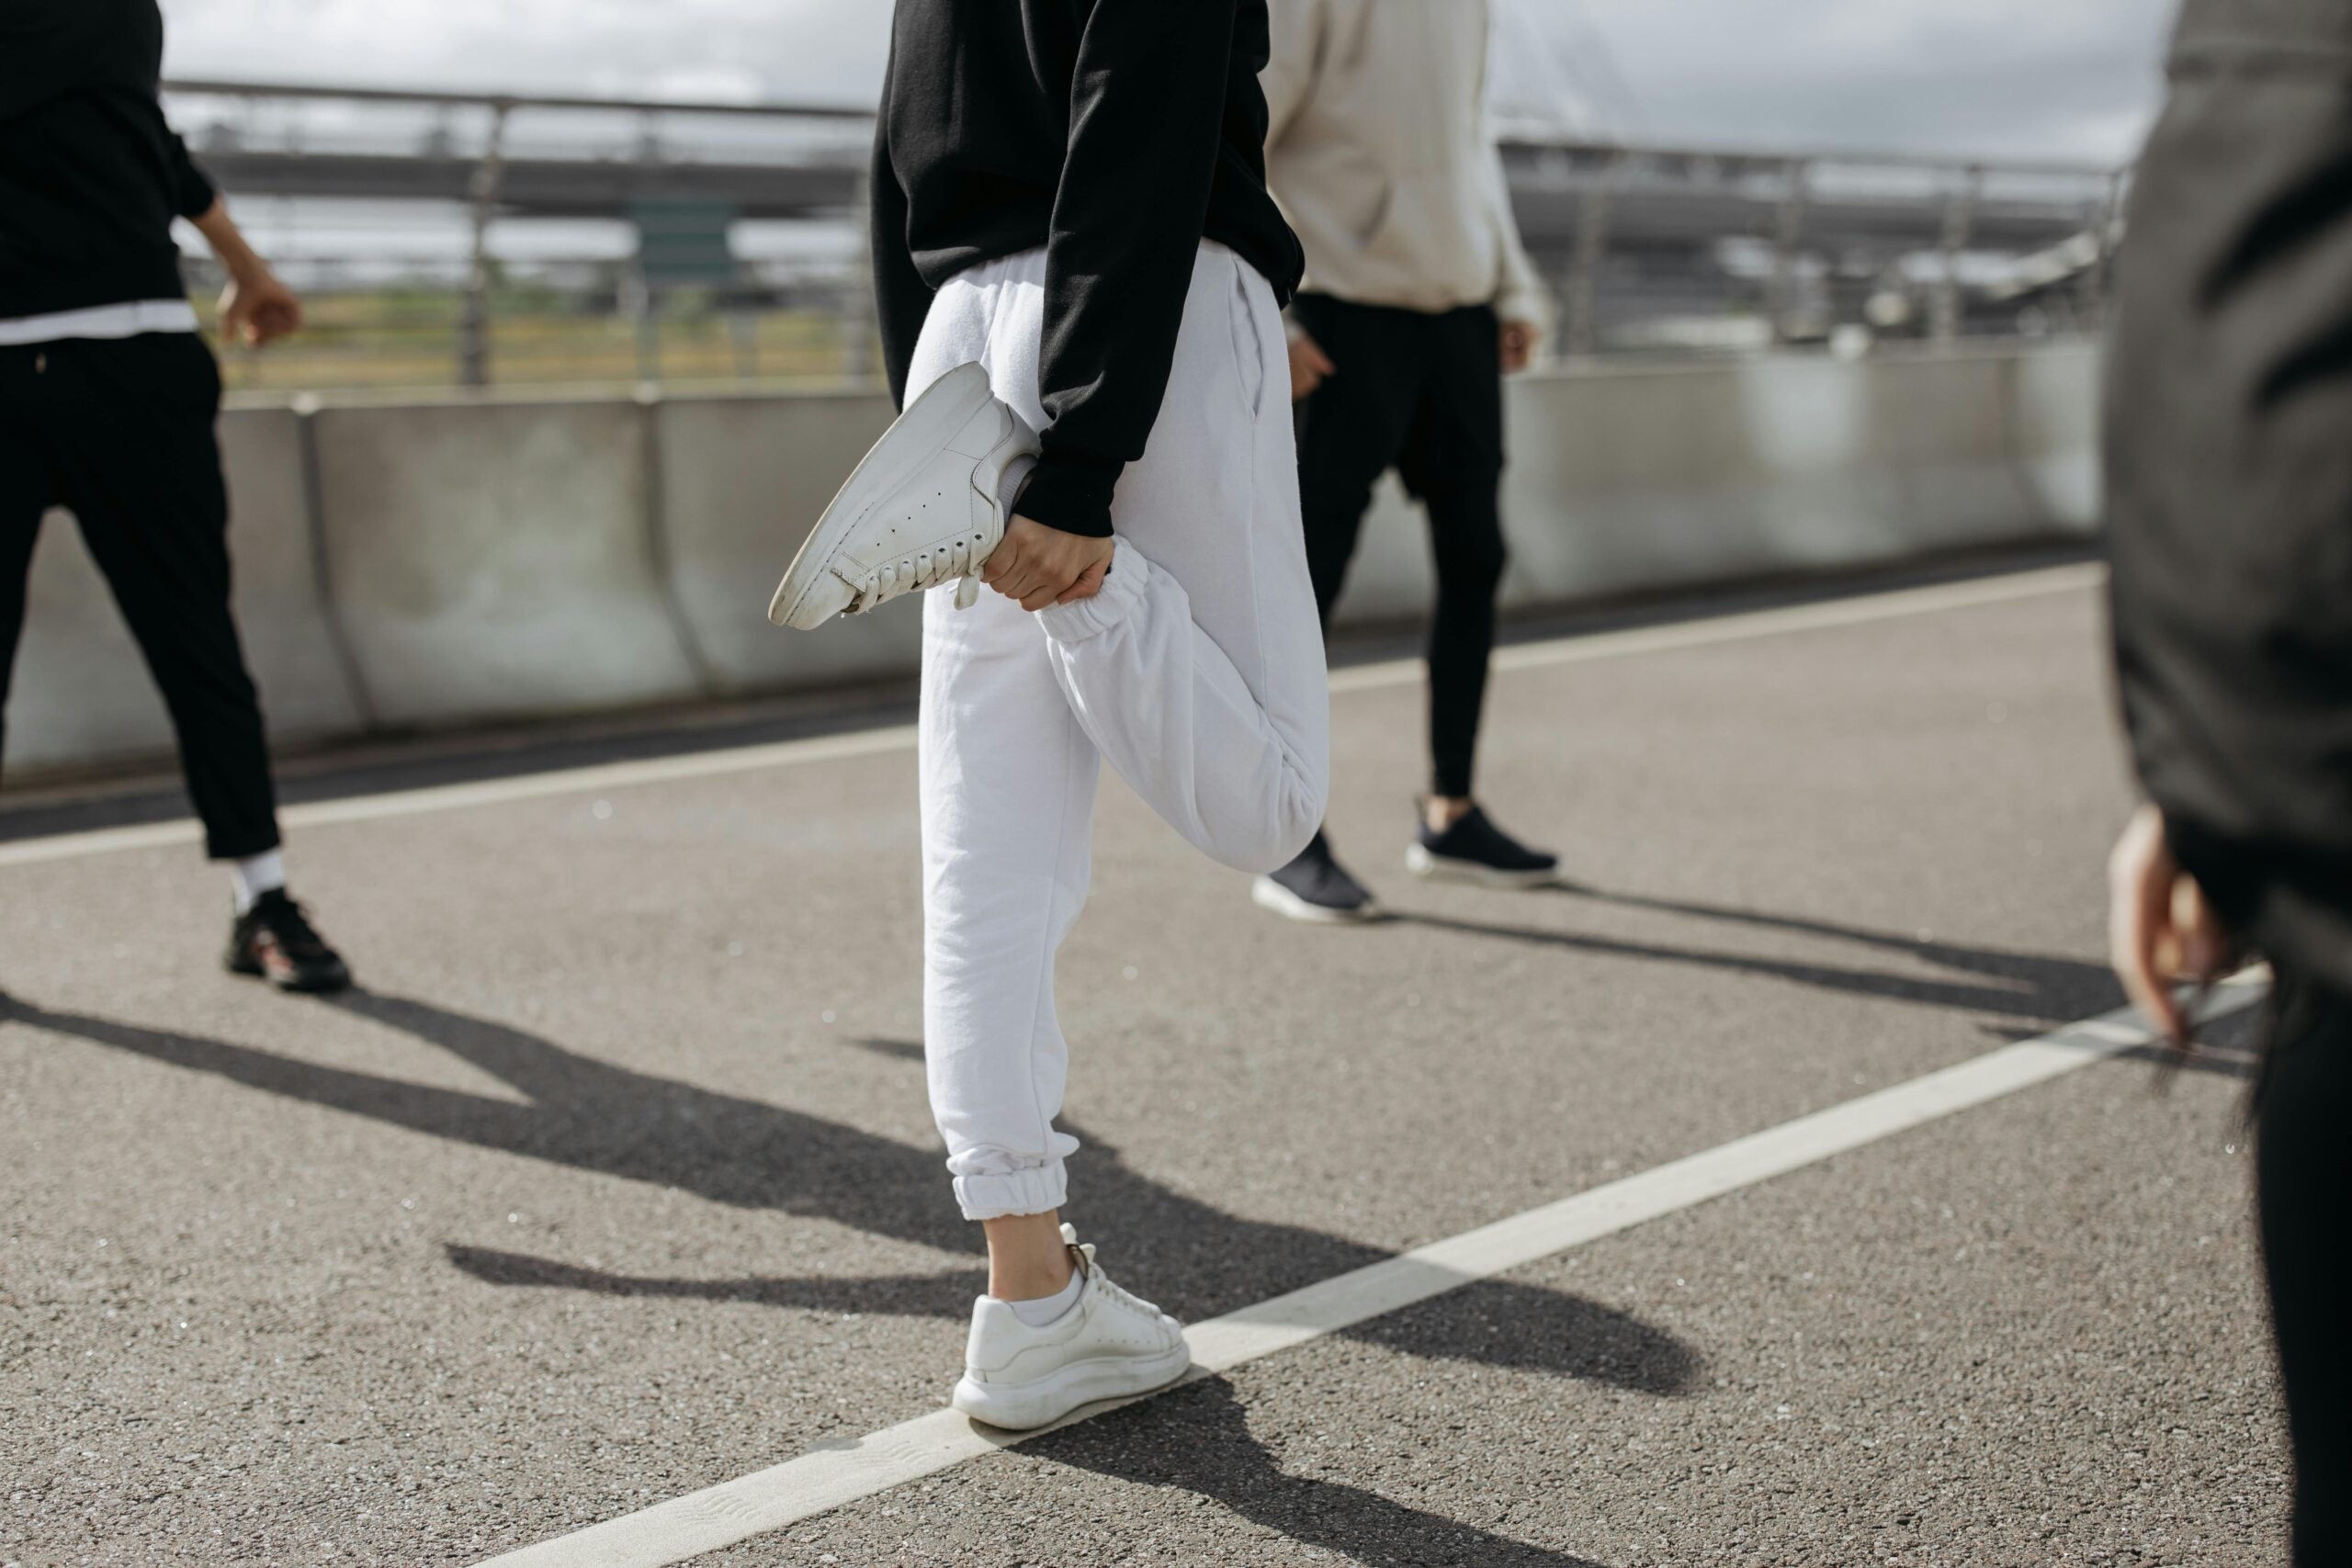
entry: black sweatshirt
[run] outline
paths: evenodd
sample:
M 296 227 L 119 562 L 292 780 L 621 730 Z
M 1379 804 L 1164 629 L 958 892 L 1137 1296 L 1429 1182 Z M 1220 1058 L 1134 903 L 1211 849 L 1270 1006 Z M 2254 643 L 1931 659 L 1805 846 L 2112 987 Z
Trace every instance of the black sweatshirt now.
M 2142 779 L 2166 816 L 2171 846 L 2235 933 L 2305 975 L 2352 993 L 2352 121 L 2346 117 L 2352 20 L 2342 0 L 2283 0 L 2266 8 L 2232 0 L 2193 0 L 2184 7 L 2172 62 L 2173 93 L 2136 174 L 2109 369 L 2107 448 L 2113 630 L 2123 709 Z
M 1040 523 L 1075 534 L 1108 536 L 1111 497 L 1124 465 L 1141 457 L 1161 404 L 1200 240 L 1223 242 L 1262 273 L 1286 302 L 1304 268 L 1298 244 L 1264 188 L 1266 104 L 1257 78 L 1270 53 L 1266 0 L 899 0 L 875 155 L 874 239 L 881 332 L 893 400 L 903 400 L 908 371 L 934 290 L 960 270 L 1043 246 L 1047 257 L 1040 395 L 1052 424 L 1020 510 Z
M 210 208 L 217 194 L 164 119 L 158 97 L 164 23 L 155 0 L 0 0 L 0 320 L 120 303 L 186 298 L 170 228 L 174 217 L 197 217 Z

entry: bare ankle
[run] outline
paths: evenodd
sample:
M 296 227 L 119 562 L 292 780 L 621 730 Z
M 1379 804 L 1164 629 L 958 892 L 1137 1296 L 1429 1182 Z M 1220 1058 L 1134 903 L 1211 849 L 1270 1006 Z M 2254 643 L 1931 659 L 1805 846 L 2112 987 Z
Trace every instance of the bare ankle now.
M 1474 808 L 1475 803 L 1470 797 L 1453 797 L 1430 795 L 1423 800 L 1424 820 L 1431 832 L 1444 832 L 1467 815 Z
M 1038 1300 L 1057 1294 L 1068 1286 L 1074 1267 L 1062 1237 L 1058 1212 L 1042 1214 L 1001 1217 L 982 1222 L 989 1247 L 989 1295 L 1007 1302 Z

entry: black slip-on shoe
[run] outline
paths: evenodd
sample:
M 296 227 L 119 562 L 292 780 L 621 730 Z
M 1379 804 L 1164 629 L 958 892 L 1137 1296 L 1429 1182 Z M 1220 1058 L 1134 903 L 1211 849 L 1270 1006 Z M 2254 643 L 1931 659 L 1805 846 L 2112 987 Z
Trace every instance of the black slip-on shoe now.
M 1356 923 L 1378 918 L 1380 911 L 1371 894 L 1336 862 L 1324 835 L 1319 830 L 1307 847 L 1289 863 L 1275 872 L 1258 878 L 1252 887 L 1252 899 L 1261 907 L 1291 919 L 1316 923 Z
M 311 926 L 300 906 L 281 888 L 262 895 L 249 910 L 234 919 L 225 964 L 232 972 L 264 978 L 279 989 L 291 992 L 322 993 L 341 990 L 351 985 L 351 976 L 344 960 Z
M 1480 808 L 1476 806 L 1442 833 L 1430 830 L 1424 822 L 1406 853 L 1407 866 L 1414 874 L 1430 879 L 1461 881 L 1489 886 L 1520 888 L 1553 886 L 1559 880 L 1557 856 L 1528 848 L 1497 828 Z

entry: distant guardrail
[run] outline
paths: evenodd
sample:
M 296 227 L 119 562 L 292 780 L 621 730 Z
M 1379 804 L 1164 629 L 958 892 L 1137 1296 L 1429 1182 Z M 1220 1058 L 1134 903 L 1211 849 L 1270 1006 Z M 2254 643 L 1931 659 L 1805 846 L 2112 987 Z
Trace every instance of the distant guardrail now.
M 648 209 L 700 212 L 712 243 L 812 219 L 835 223 L 845 237 L 831 272 L 796 253 L 744 243 L 692 293 L 701 321 L 731 312 L 734 336 L 756 347 L 762 314 L 812 307 L 853 319 L 836 369 L 865 372 L 863 280 L 852 232 L 865 206 L 867 108 L 838 104 L 729 104 L 175 79 L 164 86 L 170 107 L 217 178 L 235 196 L 337 205 L 335 222 L 288 225 L 299 276 L 324 288 L 430 280 L 454 294 L 432 378 L 480 386 L 562 361 L 495 342 L 500 285 L 529 279 L 648 330 L 659 325 L 664 236 L 649 229 Z M 1535 263 L 1563 304 L 1558 346 L 1568 355 L 1815 341 L 1842 325 L 1882 336 L 1952 342 L 1963 336 L 2098 329 L 2128 172 L 2088 163 L 1923 156 L 1863 150 L 1786 151 L 1513 139 L 1503 149 L 1512 200 Z M 597 254 L 524 242 L 524 231 L 571 231 L 584 223 L 624 227 L 636 237 Z M 440 248 L 418 249 L 424 210 L 443 211 Z M 380 357 L 340 362 L 358 380 L 379 379 Z M 669 373 L 658 344 L 649 344 L 640 368 L 651 378 Z M 320 359 L 317 385 L 334 386 L 337 361 Z M 374 228 L 360 209 L 408 214 Z
M 276 739 L 298 743 L 814 688 L 910 673 L 918 657 L 920 615 L 908 604 L 804 636 L 765 623 L 766 596 L 808 524 L 889 415 L 874 393 L 766 391 L 633 399 L 485 396 L 390 401 L 243 401 L 224 417 L 239 616 Z M 1953 547 L 2085 536 L 2097 520 L 2098 349 L 2078 343 L 1983 351 L 1893 353 L 1855 361 L 1780 355 L 1684 366 L 1597 366 L 1519 378 L 1510 390 L 1507 606 L 1518 610 L 1777 573 L 1892 562 Z M 38 553 L 9 720 L 10 767 L 20 773 L 165 752 L 171 739 L 158 699 L 74 531 L 53 517 Z M 1384 489 L 1338 619 L 1344 627 L 1421 614 L 1430 598 L 1421 524 L 1391 486 Z

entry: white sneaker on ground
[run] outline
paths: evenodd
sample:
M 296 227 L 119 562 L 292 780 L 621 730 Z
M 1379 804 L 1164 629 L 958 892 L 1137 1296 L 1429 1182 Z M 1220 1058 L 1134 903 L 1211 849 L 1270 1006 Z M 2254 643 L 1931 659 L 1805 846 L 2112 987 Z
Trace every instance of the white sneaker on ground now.
M 957 603 L 968 606 L 980 591 L 977 571 L 1002 538 L 1012 492 L 1038 451 L 1038 437 L 1021 417 L 992 394 L 985 367 L 971 362 L 944 375 L 910 405 L 865 457 L 825 511 L 794 559 L 770 606 L 769 618 L 777 625 L 810 630 L 841 613 L 859 614 L 903 594 L 962 578 Z
M 967 1345 L 967 1369 L 951 1399 L 952 1407 L 989 1426 L 1024 1431 L 1052 1424 L 1085 1404 L 1146 1393 L 1178 1381 L 1190 1366 L 1190 1350 L 1177 1321 L 1112 1282 L 1095 1261 L 1093 1245 L 1079 1246 L 1074 1227 L 1064 1224 L 1061 1234 L 1084 1280 L 1077 1303 L 1055 1321 L 1035 1328 L 1022 1324 L 1009 1303 L 984 1295 L 977 1299 Z

